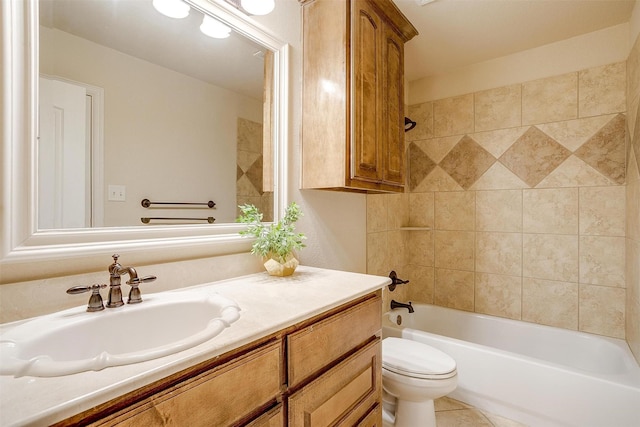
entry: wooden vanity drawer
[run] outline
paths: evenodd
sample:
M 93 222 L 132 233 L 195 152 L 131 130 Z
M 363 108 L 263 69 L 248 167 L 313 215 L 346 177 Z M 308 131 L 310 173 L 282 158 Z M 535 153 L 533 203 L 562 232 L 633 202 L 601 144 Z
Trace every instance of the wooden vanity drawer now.
M 288 358 L 287 362 L 288 383 L 289 387 L 295 386 L 318 371 L 338 360 L 374 336 L 379 334 L 381 327 L 381 300 L 380 293 L 375 293 L 371 298 L 330 317 L 291 334 L 287 336 L 287 350 Z
M 292 395 L 289 399 L 289 410 L 288 414 L 289 426 L 301 427 L 352 426 L 360 425 L 369 426 L 381 425 L 379 411 L 375 413 L 375 408 L 381 400 L 381 344 L 379 338 L 360 350 Z
M 276 399 L 281 392 L 281 341 L 261 347 L 228 363 L 219 366 L 157 394 L 125 410 L 95 424 L 103 426 L 181 426 L 228 426 L 248 417 L 259 408 L 265 408 L 276 404 Z M 255 426 L 277 426 L 277 413 L 274 424 L 263 420 Z

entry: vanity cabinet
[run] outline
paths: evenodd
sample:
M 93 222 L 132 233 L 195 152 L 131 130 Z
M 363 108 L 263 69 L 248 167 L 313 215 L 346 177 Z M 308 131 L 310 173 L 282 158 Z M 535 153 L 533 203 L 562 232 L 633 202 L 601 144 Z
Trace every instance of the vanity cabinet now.
M 404 44 L 416 35 L 417 31 L 390 0 L 301 0 L 303 11 L 303 103 L 302 126 L 302 188 L 382 192 L 403 192 L 405 179 L 404 108 Z
M 282 419 L 281 406 L 277 402 L 282 389 L 282 347 L 280 341 L 261 346 L 255 350 L 214 367 L 202 373 L 156 393 L 149 397 L 93 424 L 93 426 L 117 426 L 122 427 L 153 426 L 211 426 L 214 419 L 216 425 L 236 425 L 243 421 L 254 419 L 253 426 L 282 426 L 278 419 Z M 268 412 L 265 417 L 259 415 L 270 409 L 276 409 L 275 413 Z
M 56 426 L 213 426 L 278 427 L 344 425 L 381 426 L 381 292 L 377 291 L 301 322 L 251 343 L 175 374 L 58 423 Z

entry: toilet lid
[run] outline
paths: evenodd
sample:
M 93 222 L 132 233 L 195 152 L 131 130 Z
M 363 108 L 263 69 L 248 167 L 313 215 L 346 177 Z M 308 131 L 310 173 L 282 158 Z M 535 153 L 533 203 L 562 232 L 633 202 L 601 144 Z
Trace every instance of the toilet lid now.
M 389 337 L 382 340 L 382 362 L 383 368 L 396 373 L 416 378 L 449 378 L 456 374 L 456 363 L 454 359 L 445 353 L 437 349 L 425 344 L 411 340 L 393 337 Z

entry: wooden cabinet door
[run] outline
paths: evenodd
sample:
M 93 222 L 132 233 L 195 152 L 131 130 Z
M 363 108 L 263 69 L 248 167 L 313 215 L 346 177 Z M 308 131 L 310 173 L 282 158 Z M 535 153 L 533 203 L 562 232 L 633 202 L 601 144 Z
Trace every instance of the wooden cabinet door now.
M 404 45 L 399 35 L 389 26 L 384 27 L 384 41 L 382 51 L 383 56 L 381 77 L 384 114 L 384 135 L 381 141 L 383 157 L 382 162 L 382 178 L 383 182 L 393 185 L 403 186 L 405 177 L 404 172 L 405 145 L 404 126 Z
M 361 424 L 367 426 L 375 425 L 378 419 L 375 415 L 369 418 L 371 409 L 381 402 L 381 347 L 380 340 L 375 340 L 294 394 L 289 399 L 289 410 L 288 414 L 289 426 L 300 427 L 355 426 Z
M 380 76 L 382 75 L 381 64 L 382 56 L 383 22 L 371 5 L 365 0 L 354 0 L 352 10 L 352 26 L 351 51 L 353 71 L 352 106 L 351 178 L 364 181 L 379 182 L 382 178 L 380 167 L 381 157 L 381 145 L 380 141 L 383 136 L 382 115 L 382 100 Z
M 151 426 L 187 426 L 191 427 L 228 426 L 234 425 L 241 420 L 249 417 L 261 408 L 274 406 L 281 389 L 281 346 L 279 342 L 260 348 L 220 366 L 159 393 L 134 406 L 93 425 L 126 427 Z M 277 425 L 277 413 L 272 425 L 270 420 L 258 425 L 264 426 Z
M 287 361 L 288 383 L 289 387 L 296 386 L 302 382 L 351 352 L 359 345 L 368 341 L 381 330 L 381 298 L 377 295 L 353 307 L 291 334 L 287 338 Z

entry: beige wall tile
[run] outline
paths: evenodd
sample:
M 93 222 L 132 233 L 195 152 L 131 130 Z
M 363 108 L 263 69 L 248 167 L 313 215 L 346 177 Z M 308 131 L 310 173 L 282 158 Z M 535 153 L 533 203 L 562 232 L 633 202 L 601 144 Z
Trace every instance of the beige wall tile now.
M 546 123 L 573 119 L 577 119 L 578 79 L 577 73 L 571 73 L 528 82 L 522 84 L 522 124 L 531 124 Z
M 475 192 L 437 192 L 435 195 L 435 228 L 439 230 L 468 230 L 473 231 L 475 228 Z
M 474 132 L 474 109 L 473 94 L 468 94 L 434 101 L 434 136 L 438 137 L 443 136 L 460 135 Z
M 482 190 L 505 189 L 516 189 L 529 188 L 529 185 L 504 166 L 504 165 L 496 161 L 468 190 Z
M 627 59 L 627 95 L 630 99 L 640 94 L 640 37 L 637 37 L 634 44 Z
M 580 71 L 578 77 L 579 116 L 582 117 L 593 116 L 626 111 L 626 62 L 619 62 L 619 63 L 611 64 Z
M 474 272 L 451 270 L 436 268 L 435 273 L 435 294 L 434 301 L 437 305 L 469 311 L 474 311 Z
M 480 273 L 476 273 L 475 280 L 475 311 L 481 313 L 514 319 L 521 319 L 522 283 L 522 278 L 518 276 L 509 276 Z
M 625 338 L 625 289 L 617 288 L 580 284 L 579 307 L 579 330 L 619 338 Z
M 477 232 L 476 237 L 476 272 L 480 272 L 517 276 L 522 276 L 522 234 L 518 233 L 482 232 Z
M 435 273 L 434 268 L 415 265 L 409 265 L 407 271 L 408 277 L 401 277 L 410 281 L 408 284 L 400 286 L 406 286 L 408 290 L 408 297 L 409 301 L 433 304 L 434 300 L 434 277 Z
M 388 222 L 387 227 L 388 230 L 396 230 L 409 224 L 409 194 L 405 193 L 399 194 L 386 194 L 387 218 Z
M 383 194 L 366 195 L 366 210 L 367 220 L 366 227 L 367 233 L 383 231 L 387 230 L 388 221 L 387 214 L 387 196 Z
M 500 129 L 490 131 L 476 132 L 470 136 L 481 146 L 496 158 L 498 158 L 508 149 L 528 130 L 528 126 Z
M 441 137 L 417 141 L 415 143 L 426 155 L 436 163 L 439 163 L 451 150 L 462 139 L 460 135 L 453 136 Z
M 410 191 L 419 191 L 417 189 L 429 174 L 431 174 L 437 166 L 435 162 L 422 150 L 418 144 L 413 142 L 409 144 L 408 153 L 409 153 L 408 168 L 408 176 L 409 174 L 408 182 Z
M 538 128 L 561 144 L 566 148 L 572 152 L 576 150 L 593 136 L 604 125 L 613 118 L 613 114 L 600 116 L 541 124 L 537 125 Z
M 578 244 L 578 236 L 564 235 L 540 234 L 523 234 L 523 277 L 572 282 L 578 282 L 579 275 Z
M 471 271 L 474 271 L 474 243 L 475 233 L 466 231 L 435 231 L 435 266 L 441 268 Z
M 460 191 L 464 190 L 453 178 L 438 166 L 436 166 L 430 174 L 418 184 L 415 188 L 412 185 L 411 190 L 413 192 L 440 191 Z
M 626 117 L 622 114 L 617 114 L 604 126 L 577 150 L 573 153 L 602 174 L 616 183 L 622 185 L 625 181 L 625 164 L 626 150 L 625 146 L 626 136 Z
M 522 232 L 522 191 L 518 190 L 494 190 L 492 191 L 480 191 L 476 192 L 476 230 L 483 231 Z
M 407 256 L 408 263 L 414 265 L 427 266 L 434 267 L 434 231 L 407 231 L 406 233 L 408 245 L 405 252 Z
M 625 187 L 621 186 L 606 186 L 604 187 L 583 187 L 579 189 L 579 203 L 580 205 L 579 212 L 580 235 L 594 235 L 625 236 L 625 200 Z
M 571 283 L 527 278 L 523 278 L 522 299 L 522 320 L 528 321 L 541 324 L 575 330 L 578 328 L 578 283 Z
M 409 196 L 409 223 L 406 225 L 413 226 L 422 226 L 434 228 L 434 192 L 427 192 L 425 193 L 411 193 Z
M 574 234 L 578 233 L 578 188 L 563 188 L 561 189 L 539 189 L 523 190 L 523 231 L 530 233 L 543 233 Z
M 457 182 L 462 187 L 467 189 L 477 181 L 497 160 L 469 136 L 465 135 L 460 141 L 445 157 L 438 165 Z
M 521 125 L 521 84 L 506 86 L 475 93 L 474 99 L 475 105 L 475 132 L 490 130 L 509 128 Z
M 609 179 L 596 170 L 585 162 L 574 155 L 571 155 L 562 163 L 534 187 L 539 188 L 579 187 L 584 186 L 603 186 L 616 184 L 615 182 Z
M 625 287 L 625 237 L 589 236 L 580 236 L 580 283 L 619 287 Z
M 385 267 L 385 275 L 386 277 L 391 270 L 402 270 L 405 264 L 405 254 L 407 246 L 406 243 L 408 237 L 404 231 L 395 230 L 387 232 L 387 240 L 389 247 L 387 250 L 388 256 L 388 263 Z
M 540 130 L 536 126 L 531 126 L 499 159 L 500 162 L 530 186 L 534 187 L 538 184 L 567 159 L 571 155 L 570 151 Z
M 417 123 L 415 128 L 405 134 L 405 141 L 414 141 L 426 139 L 433 137 L 433 102 L 427 102 L 425 103 L 408 106 L 408 117 Z
M 386 271 L 389 267 L 389 255 L 388 248 L 389 250 L 388 233 L 386 232 L 367 233 L 367 273 L 375 275 L 387 275 Z
M 629 171 L 626 188 L 626 196 L 625 200 L 626 206 L 626 216 L 627 220 L 626 225 L 626 237 L 640 242 L 640 174 L 638 171 L 634 158 L 635 154 L 631 152 L 631 157 Z
M 625 337 L 633 354 L 637 360 L 640 360 L 640 304 L 637 300 L 631 299 L 627 297 L 625 311 L 626 324 Z

